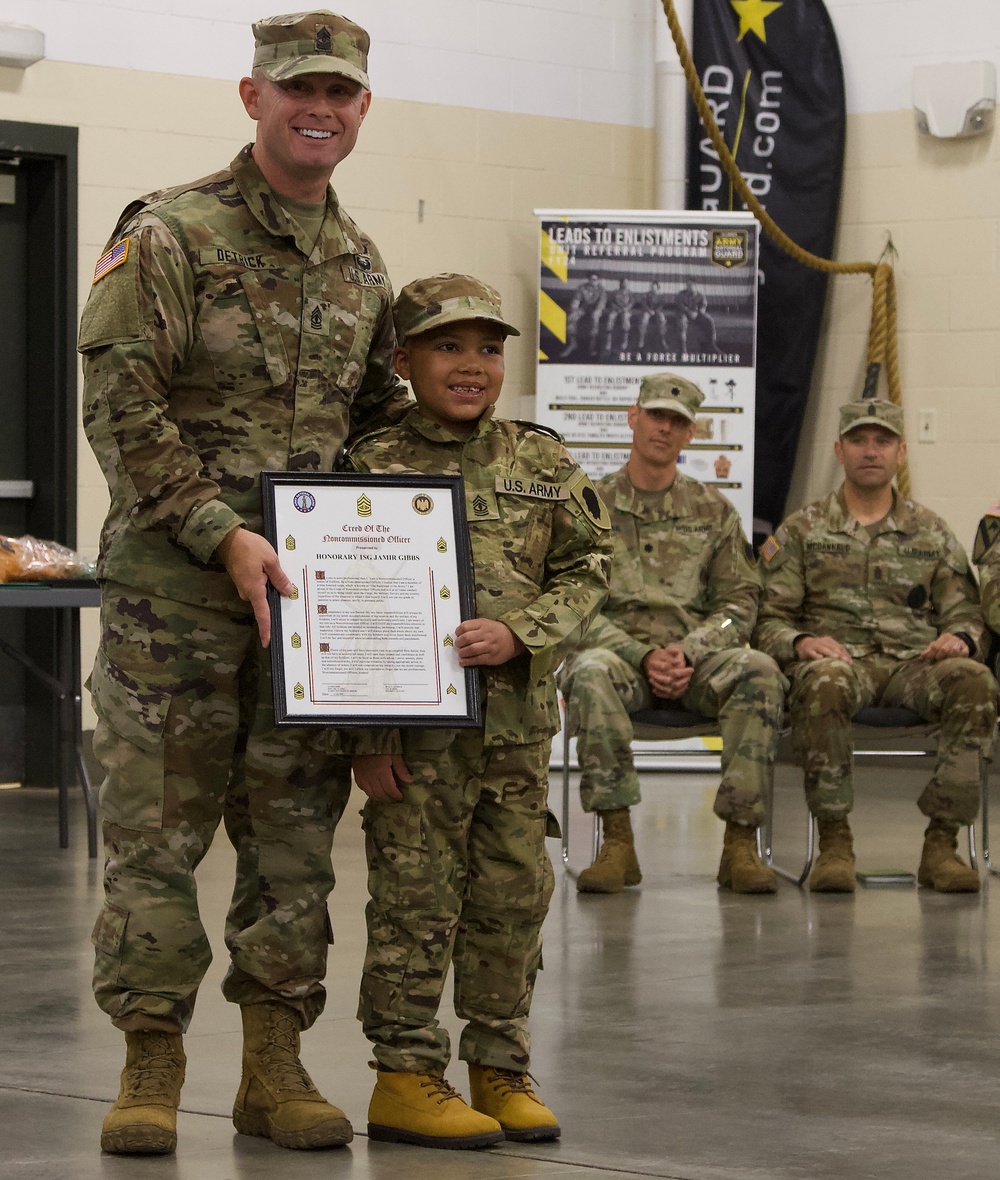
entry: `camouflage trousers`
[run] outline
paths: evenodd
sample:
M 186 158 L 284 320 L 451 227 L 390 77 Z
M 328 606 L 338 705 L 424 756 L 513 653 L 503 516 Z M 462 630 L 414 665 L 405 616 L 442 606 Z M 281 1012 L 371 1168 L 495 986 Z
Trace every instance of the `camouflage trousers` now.
M 549 742 L 483 748 L 481 731 L 460 731 L 447 746 L 435 742 L 434 733 L 403 733 L 403 755 L 414 781 L 403 785 L 403 801 L 368 801 L 364 813 L 371 899 L 367 907 L 368 943 L 360 992 L 359 1017 L 379 1063 L 397 1071 L 440 1072 L 450 1063 L 450 1039 L 436 1017 L 450 963 L 454 966 L 454 1007 L 465 1024 L 458 1049 L 462 1060 L 526 1072 L 529 1062 L 528 1015 L 537 971 L 541 965 L 541 928 L 553 890 L 553 873 L 544 842 L 550 817 L 547 812 Z
M 105 849 L 105 904 L 94 929 L 96 998 L 120 1029 L 186 1030 L 199 986 L 213 956 L 198 910 L 194 871 L 208 850 L 221 818 L 237 854 L 235 887 L 224 931 L 231 963 L 222 988 L 227 999 L 240 1005 L 275 999 L 299 1011 L 305 1028 L 322 1012 L 329 926 L 325 901 L 335 882 L 330 859 L 333 832 L 350 792 L 349 762 L 331 753 L 332 734 L 316 727 L 275 728 L 268 654 L 261 649 L 252 620 L 107 585 L 103 595 L 101 645 L 90 686 L 99 719 L 93 746 L 106 774 L 101 790 Z
M 791 684 L 789 707 L 794 745 L 803 769 L 807 804 L 814 815 L 847 815 L 854 803 L 850 720 L 859 709 L 874 705 L 907 708 L 940 727 L 937 761 L 933 776 L 917 802 L 925 816 L 966 825 L 974 821 L 978 810 L 984 760 L 989 754 L 997 719 L 997 684 L 987 667 L 967 657 L 931 662 L 918 659 L 901 660 L 884 654 L 855 658 L 851 664 L 833 658 L 796 662 L 787 669 Z
M 713 810 L 720 818 L 749 826 L 759 826 L 763 819 L 766 796 L 771 787 L 776 744 L 782 720 L 786 682 L 773 659 L 751 648 L 738 648 L 709 655 L 697 664 L 686 692 L 674 705 L 718 719 L 722 738 L 722 775 Z M 581 801 L 585 811 L 600 811 L 632 806 L 640 801 L 640 789 L 631 749 L 632 728 L 629 714 L 655 704 L 649 684 L 643 674 L 611 651 L 594 648 L 577 651 L 559 674 L 559 686 L 566 700 L 569 732 L 577 736 L 577 754 L 581 772 Z

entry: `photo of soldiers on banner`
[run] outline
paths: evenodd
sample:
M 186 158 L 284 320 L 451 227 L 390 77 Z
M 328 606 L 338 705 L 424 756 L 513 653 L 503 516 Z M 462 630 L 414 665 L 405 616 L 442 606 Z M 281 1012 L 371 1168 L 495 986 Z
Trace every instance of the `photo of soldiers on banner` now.
M 562 247 L 565 269 L 558 272 L 543 266 L 541 289 L 563 316 L 541 317 L 540 360 L 542 364 L 586 364 L 751 366 L 754 362 L 755 266 L 712 261 L 713 230 L 703 227 L 686 231 L 698 237 L 698 245 L 672 248 L 660 244 L 657 235 L 676 234 L 676 227 L 620 225 L 543 224 L 543 233 L 550 233 L 556 247 Z M 615 240 L 621 230 L 631 244 L 622 247 L 594 245 L 593 241 Z M 628 260 L 606 256 L 628 253 Z

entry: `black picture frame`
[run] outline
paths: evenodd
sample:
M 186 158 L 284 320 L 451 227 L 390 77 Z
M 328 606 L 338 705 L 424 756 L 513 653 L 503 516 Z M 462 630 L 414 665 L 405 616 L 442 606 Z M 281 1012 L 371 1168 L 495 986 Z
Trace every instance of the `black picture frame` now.
M 475 617 L 474 575 L 463 479 L 458 475 L 261 472 L 264 532 L 296 587 L 296 598 L 284 599 L 269 585 L 268 594 L 272 629 L 271 656 L 276 724 L 345 727 L 400 727 L 473 728 L 483 725 L 478 670 L 458 667 L 450 625 Z M 410 588 L 397 633 L 393 612 L 380 609 L 380 593 L 388 585 L 393 593 L 401 586 Z M 397 699 L 364 692 L 356 666 L 363 665 L 365 676 L 384 675 L 387 693 L 400 693 Z M 332 639 L 366 625 L 372 629 L 368 638 L 334 647 Z M 397 665 L 417 680 L 389 684 Z M 346 599 L 337 598 L 335 587 L 345 587 Z M 437 681 L 425 664 L 433 659 Z M 413 575 L 427 575 L 426 586 Z M 369 580 L 373 593 L 363 592 Z

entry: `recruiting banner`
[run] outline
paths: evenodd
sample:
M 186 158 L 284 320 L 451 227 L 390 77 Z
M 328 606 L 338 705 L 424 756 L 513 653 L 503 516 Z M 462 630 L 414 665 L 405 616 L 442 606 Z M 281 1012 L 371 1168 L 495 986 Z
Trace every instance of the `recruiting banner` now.
M 700 0 L 694 7 L 693 59 L 713 114 L 750 188 L 777 223 L 795 242 L 821 257 L 831 257 L 839 208 L 845 136 L 845 105 L 842 67 L 835 33 L 822 0 Z M 826 276 L 795 261 L 766 239 L 761 242 L 761 285 L 758 318 L 756 453 L 754 508 L 759 533 L 768 534 L 783 517 L 815 357 L 827 286 Z M 690 209 L 715 212 L 742 208 L 691 103 L 689 119 L 687 204 Z
M 642 376 L 661 371 L 679 372 L 698 384 L 707 396 L 698 416 L 695 438 L 677 461 L 684 474 L 717 487 L 738 508 L 749 536 L 752 521 L 755 397 L 755 326 L 757 287 L 757 224 L 749 213 L 704 214 L 655 211 L 539 210 L 541 238 L 537 420 L 559 431 L 577 462 L 596 479 L 625 464 L 632 440 L 625 413 L 636 400 Z

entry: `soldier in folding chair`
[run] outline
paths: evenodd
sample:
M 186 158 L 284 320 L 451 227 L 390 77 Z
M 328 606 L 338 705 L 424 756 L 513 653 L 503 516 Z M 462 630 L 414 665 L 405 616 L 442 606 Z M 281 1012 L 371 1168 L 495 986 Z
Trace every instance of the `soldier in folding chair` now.
M 844 470 L 843 487 L 788 518 L 761 549 L 764 592 L 753 643 L 776 659 L 790 680 L 789 705 L 793 742 L 804 769 L 806 801 L 819 826 L 820 854 L 808 880 L 810 890 L 824 892 L 855 891 L 853 839 L 847 818 L 853 804 L 851 719 L 868 706 L 900 707 L 940 726 L 935 772 L 917 804 L 929 820 L 918 873 L 918 884 L 942 892 L 974 892 L 980 889 L 979 874 L 957 856 L 958 827 L 972 824 L 978 811 L 983 771 L 997 723 L 996 682 L 984 663 L 984 629 L 976 585 L 965 553 L 944 520 L 898 493 L 892 482 L 906 452 L 901 408 L 885 400 L 864 399 L 842 406 L 835 453 Z
M 634 442 L 627 465 L 596 484 L 611 513 L 614 545 L 609 599 L 560 673 L 559 686 L 567 703 L 567 727 L 576 734 L 583 808 L 600 814 L 604 839 L 593 865 L 579 874 L 576 887 L 582 892 L 615 893 L 642 881 L 628 811 L 641 797 L 631 749 L 632 713 L 658 705 L 717 718 L 723 740 L 722 777 L 714 811 L 727 823 L 718 883 L 740 893 L 773 893 L 778 879 L 758 858 L 755 829 L 762 823 L 783 709 L 785 681 L 772 659 L 745 646 L 756 616 L 760 581 L 735 508 L 717 491 L 677 472 L 678 454 L 692 439 L 703 393 L 687 379 L 664 373 L 646 376 L 628 416 Z

